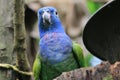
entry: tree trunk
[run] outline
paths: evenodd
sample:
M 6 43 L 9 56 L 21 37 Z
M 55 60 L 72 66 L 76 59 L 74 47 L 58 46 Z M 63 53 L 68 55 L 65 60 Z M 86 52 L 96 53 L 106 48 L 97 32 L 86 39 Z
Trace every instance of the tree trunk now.
M 27 46 L 26 45 L 26 33 L 24 21 L 24 0 L 14 0 L 15 5 L 14 10 L 15 10 L 14 15 L 14 52 L 17 56 L 17 63 L 16 64 L 20 70 L 25 71 L 30 71 L 30 66 L 28 62 L 26 50 Z M 22 75 L 18 74 L 18 78 L 21 80 L 30 80 L 31 77 L 30 76 Z
M 13 50 L 13 39 L 14 41 L 13 37 L 14 33 L 13 26 L 13 18 L 14 8 L 13 3 L 14 5 L 14 0 L 0 0 L 0 63 L 2 63 L 15 64 L 15 61 L 14 61 L 16 57 L 14 57 Z M 10 70 L 4 70 L 0 69 L 0 80 L 13 80 L 12 77 L 12 71 Z
M 26 48 L 26 37 L 25 39 L 26 33 L 24 23 L 24 0 L 0 0 L 0 80 L 30 80 L 31 78 L 31 72 L 29 75 L 30 67 L 30 66 L 27 59 Z M 17 65 L 17 69 L 16 67 Z

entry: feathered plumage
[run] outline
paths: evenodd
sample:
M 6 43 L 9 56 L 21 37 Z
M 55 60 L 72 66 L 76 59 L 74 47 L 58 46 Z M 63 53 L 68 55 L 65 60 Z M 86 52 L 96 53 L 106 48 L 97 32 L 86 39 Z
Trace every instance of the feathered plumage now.
M 40 44 L 39 42 L 40 48 L 40 53 L 37 54 L 34 64 L 33 68 L 33 72 L 34 74 L 35 80 L 51 80 L 56 77 L 60 75 L 63 72 L 73 70 L 77 68 L 83 67 L 84 65 L 84 59 L 83 55 L 82 50 L 78 44 L 74 42 L 72 42 L 68 35 L 65 32 L 62 24 L 61 23 L 61 22 L 56 9 L 53 7 L 44 7 L 38 10 L 38 24 L 40 35 Z

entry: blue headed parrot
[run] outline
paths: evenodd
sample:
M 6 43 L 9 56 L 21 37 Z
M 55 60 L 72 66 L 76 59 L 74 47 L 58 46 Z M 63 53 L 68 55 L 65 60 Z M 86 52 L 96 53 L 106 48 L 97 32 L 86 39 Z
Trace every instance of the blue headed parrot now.
M 72 70 L 82 67 L 84 67 L 84 58 L 82 50 L 79 44 L 76 43 L 71 41 L 70 37 L 65 33 L 64 28 L 62 24 L 58 15 L 58 14 L 57 10 L 53 7 L 43 7 L 38 10 L 38 25 L 40 36 L 40 40 L 39 44 L 40 50 L 38 54 L 36 56 L 33 66 L 33 72 L 35 80 L 51 80 L 55 78 L 61 74 L 62 72 L 66 72 Z

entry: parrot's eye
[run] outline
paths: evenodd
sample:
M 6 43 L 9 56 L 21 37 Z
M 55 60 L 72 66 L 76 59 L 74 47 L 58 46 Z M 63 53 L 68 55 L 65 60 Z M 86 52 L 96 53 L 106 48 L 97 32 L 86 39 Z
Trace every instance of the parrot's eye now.
M 56 15 L 59 15 L 57 14 L 59 13 L 55 12 Z
M 58 12 L 56 11 L 53 13 L 57 16 L 58 16 Z

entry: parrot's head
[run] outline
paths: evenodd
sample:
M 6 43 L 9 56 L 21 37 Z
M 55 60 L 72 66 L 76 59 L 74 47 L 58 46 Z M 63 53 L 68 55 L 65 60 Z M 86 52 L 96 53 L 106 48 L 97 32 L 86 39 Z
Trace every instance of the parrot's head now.
M 57 10 L 53 7 L 43 7 L 39 9 L 38 12 L 38 25 L 40 33 L 40 37 L 42 37 L 44 34 L 52 32 L 64 32 L 64 30 L 62 24 L 58 15 L 58 14 Z
M 44 8 L 40 8 L 38 11 L 38 15 L 39 23 L 45 27 L 49 27 L 50 25 L 55 24 L 58 22 L 60 22 L 60 21 L 57 10 L 53 7 L 42 7 Z

